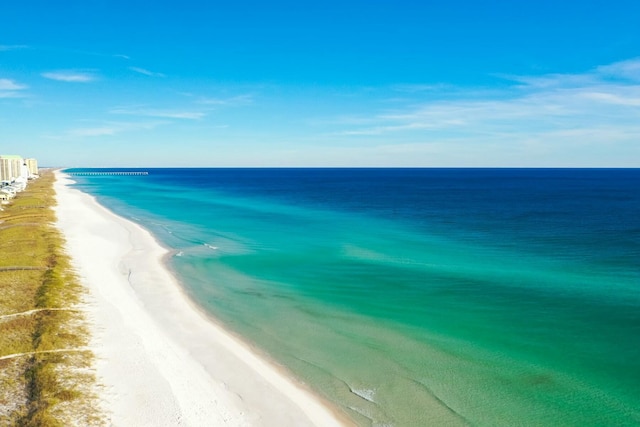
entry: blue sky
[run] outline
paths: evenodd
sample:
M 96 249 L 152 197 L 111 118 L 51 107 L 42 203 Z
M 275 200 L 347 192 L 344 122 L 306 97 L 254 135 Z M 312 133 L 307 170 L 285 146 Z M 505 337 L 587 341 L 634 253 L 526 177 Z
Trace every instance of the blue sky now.
M 378 1 L 185 1 L 91 0 L 58 2 L 25 0 L 3 4 L 0 16 L 0 152 L 38 158 L 41 164 L 55 166 L 445 166 L 640 167 L 640 2 L 623 0 L 565 1 Z

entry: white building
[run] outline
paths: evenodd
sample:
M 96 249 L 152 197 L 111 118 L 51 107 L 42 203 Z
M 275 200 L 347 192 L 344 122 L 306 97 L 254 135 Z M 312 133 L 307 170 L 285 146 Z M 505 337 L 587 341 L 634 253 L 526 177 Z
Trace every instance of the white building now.
M 38 163 L 36 159 L 32 158 L 27 158 L 29 159 L 25 159 L 25 163 L 28 170 L 28 177 L 31 178 L 39 175 L 38 170 Z
M 0 181 L 7 181 L 12 182 L 19 178 L 26 180 L 38 174 L 37 159 L 24 159 L 20 156 L 16 155 L 0 155 Z

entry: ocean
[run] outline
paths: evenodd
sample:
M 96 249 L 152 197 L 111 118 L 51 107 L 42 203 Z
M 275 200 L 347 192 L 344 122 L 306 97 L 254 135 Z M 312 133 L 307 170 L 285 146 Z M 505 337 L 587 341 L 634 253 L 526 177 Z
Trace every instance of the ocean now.
M 99 169 L 69 169 L 78 188 L 93 195 L 107 208 L 144 226 L 173 252 L 168 264 L 193 300 L 232 331 L 246 339 L 364 426 L 476 425 L 481 426 L 640 426 L 640 169 L 389 169 L 144 169 L 147 175 L 83 175 L 79 172 L 113 172 Z

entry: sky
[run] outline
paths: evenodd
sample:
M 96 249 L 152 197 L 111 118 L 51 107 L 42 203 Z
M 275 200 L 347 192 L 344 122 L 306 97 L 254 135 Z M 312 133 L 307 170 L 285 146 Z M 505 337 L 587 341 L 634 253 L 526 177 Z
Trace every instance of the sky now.
M 233 1 L 66 0 L 62 2 L 23 0 L 4 1 L 0 13 L 0 153 L 36 157 L 42 166 L 99 167 L 640 167 L 640 3 L 636 0 L 503 0 Z

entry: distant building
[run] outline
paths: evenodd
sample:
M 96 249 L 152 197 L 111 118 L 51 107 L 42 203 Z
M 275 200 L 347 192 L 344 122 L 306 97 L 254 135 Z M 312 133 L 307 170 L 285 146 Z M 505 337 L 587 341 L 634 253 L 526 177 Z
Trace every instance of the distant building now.
M 36 159 L 32 158 L 25 159 L 25 161 L 27 167 L 29 176 L 30 177 L 38 176 L 39 175 L 38 170 L 38 164 Z
M 0 181 L 11 181 L 10 176 L 10 163 L 9 159 L 6 159 L 1 156 L 0 157 Z
M 0 155 L 0 181 L 7 181 L 12 182 L 20 178 L 27 179 L 38 174 L 37 159 L 24 159 L 18 155 Z
M 0 176 L 1 180 L 12 181 L 21 176 L 22 166 L 24 162 L 21 156 L 13 155 L 0 155 Z

